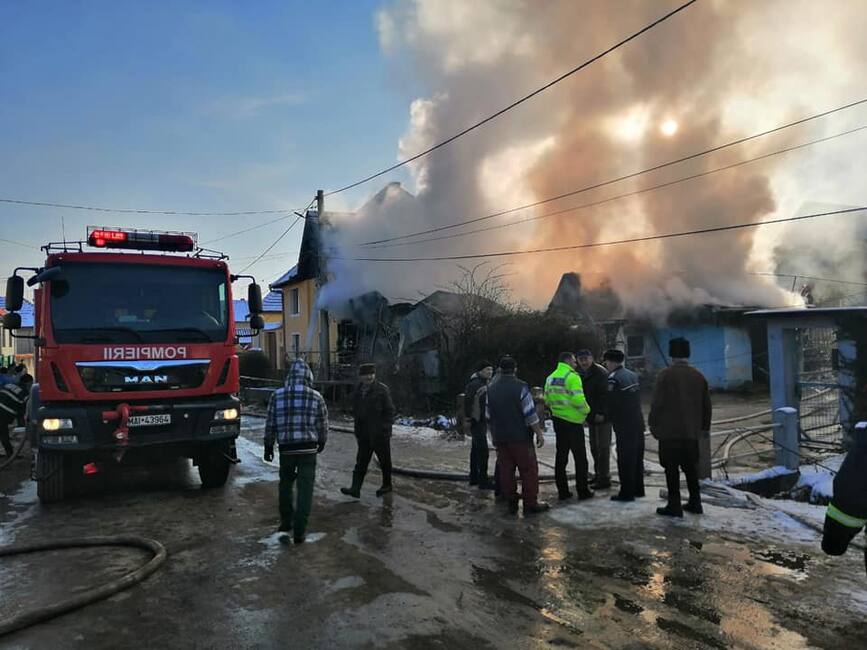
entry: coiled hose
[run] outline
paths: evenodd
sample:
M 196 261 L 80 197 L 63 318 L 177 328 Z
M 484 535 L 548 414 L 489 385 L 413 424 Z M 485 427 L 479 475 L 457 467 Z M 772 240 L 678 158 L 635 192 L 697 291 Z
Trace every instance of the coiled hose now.
M 106 537 L 89 537 L 60 540 L 51 540 L 29 544 L 15 545 L 0 549 L 0 558 L 56 550 L 110 546 L 132 547 L 148 551 L 154 555 L 149 561 L 137 569 L 113 581 L 88 590 L 67 599 L 24 612 L 8 618 L 0 620 L 0 637 L 46 621 L 110 597 L 141 582 L 151 575 L 165 562 L 167 555 L 165 547 L 157 541 L 139 536 L 108 536 Z

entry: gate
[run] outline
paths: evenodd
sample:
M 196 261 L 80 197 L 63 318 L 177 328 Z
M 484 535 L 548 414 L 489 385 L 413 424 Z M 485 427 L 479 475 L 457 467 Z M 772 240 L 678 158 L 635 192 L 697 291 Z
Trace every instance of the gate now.
M 836 345 L 836 329 L 832 327 L 813 327 L 794 330 L 800 353 L 800 367 L 797 378 L 796 395 L 800 415 L 799 438 L 800 447 L 817 451 L 832 451 L 842 447 L 844 434 L 841 424 L 840 411 L 841 389 L 837 370 L 834 366 L 834 352 Z

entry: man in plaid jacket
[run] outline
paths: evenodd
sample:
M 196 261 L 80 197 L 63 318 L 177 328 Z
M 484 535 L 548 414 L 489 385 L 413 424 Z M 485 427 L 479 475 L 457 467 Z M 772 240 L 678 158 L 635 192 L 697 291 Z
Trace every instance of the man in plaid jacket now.
M 264 459 L 269 462 L 273 460 L 275 440 L 279 447 L 280 463 L 279 506 L 281 521 L 279 531 L 293 534 L 295 544 L 302 544 L 305 540 L 305 532 L 312 504 L 317 454 L 323 451 L 327 441 L 328 425 L 328 415 L 325 401 L 321 394 L 312 388 L 313 374 L 306 362 L 297 358 L 291 365 L 284 387 L 274 392 L 269 403 L 266 423 L 264 447 Z M 298 492 L 297 504 L 293 502 L 293 488 L 297 478 Z

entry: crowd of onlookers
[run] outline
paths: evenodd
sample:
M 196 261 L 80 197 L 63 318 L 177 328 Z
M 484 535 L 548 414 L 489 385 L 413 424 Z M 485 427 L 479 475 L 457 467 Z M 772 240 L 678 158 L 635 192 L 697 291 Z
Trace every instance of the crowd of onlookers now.
M 543 512 L 551 506 L 538 500 L 539 472 L 535 448 L 545 445 L 545 422 L 551 418 L 556 439 L 555 480 L 560 500 L 573 499 L 566 470 L 570 457 L 574 457 L 576 498 L 583 501 L 594 497 L 594 491 L 612 488 L 609 461 L 613 430 L 616 441 L 619 490 L 609 497 L 616 502 L 629 502 L 645 496 L 644 477 L 645 429 L 659 441 L 659 454 L 666 476 L 669 503 L 657 509 L 659 515 L 682 517 L 685 510 L 701 515 L 702 507 L 698 482 L 699 439 L 710 434 L 711 406 L 708 385 L 703 375 L 688 363 L 691 347 L 685 338 L 670 341 L 671 364 L 656 377 L 647 424 L 643 415 L 638 375 L 625 367 L 622 350 L 606 350 L 599 365 L 590 350 L 562 353 L 543 388 L 533 389 L 517 377 L 517 360 L 507 355 L 496 364 L 480 362 L 464 393 L 464 410 L 472 440 L 468 481 L 481 489 L 492 489 L 514 514 L 522 501 L 525 515 Z M 313 374 L 303 359 L 293 360 L 284 388 L 276 390 L 269 403 L 265 436 L 265 461 L 273 461 L 277 447 L 280 461 L 280 533 L 292 534 L 296 543 L 303 543 L 313 495 L 317 454 L 325 448 L 328 432 L 328 414 L 324 399 L 313 387 Z M 354 430 L 358 446 L 351 485 L 340 490 L 345 495 L 358 499 L 372 458 L 376 454 L 383 480 L 375 495 L 381 497 L 393 491 L 390 440 L 395 411 L 388 387 L 377 380 L 375 364 L 362 364 L 353 399 Z M 494 480 L 489 479 L 489 435 L 497 454 Z M 680 471 L 685 474 L 690 498 L 684 505 L 680 499 Z M 589 435 L 595 475 L 590 479 L 584 428 Z M 521 491 L 519 495 L 516 473 L 521 477 Z

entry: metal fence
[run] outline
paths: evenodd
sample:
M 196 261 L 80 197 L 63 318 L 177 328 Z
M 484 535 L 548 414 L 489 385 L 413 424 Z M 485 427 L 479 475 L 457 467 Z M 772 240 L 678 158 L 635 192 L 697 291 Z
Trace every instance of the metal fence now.
M 836 344 L 836 332 L 834 328 L 809 328 L 798 331 L 801 354 L 801 369 L 798 376 L 797 393 L 801 418 L 799 432 L 800 445 L 805 448 L 818 450 L 839 448 L 842 444 L 844 434 L 840 422 L 840 408 L 841 390 L 833 360 L 834 351 Z

